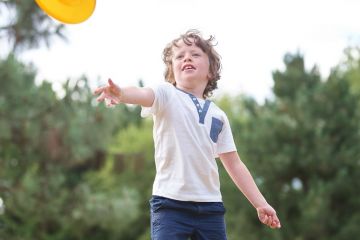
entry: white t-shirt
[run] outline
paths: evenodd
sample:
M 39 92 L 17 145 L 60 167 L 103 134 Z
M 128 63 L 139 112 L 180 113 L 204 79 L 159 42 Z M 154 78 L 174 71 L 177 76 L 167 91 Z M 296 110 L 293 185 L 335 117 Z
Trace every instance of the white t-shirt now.
M 155 98 L 153 106 L 148 108 L 142 107 L 141 117 L 152 115 L 154 121 L 153 134 L 155 149 L 155 155 L 156 175 L 153 186 L 153 195 L 156 195 L 183 201 L 208 202 L 220 202 L 222 201 L 217 163 L 215 158 L 221 153 L 236 151 L 236 147 L 233 138 L 229 122 L 225 113 L 212 102 L 208 100 L 199 99 L 192 95 L 181 90 L 166 82 L 154 88 Z

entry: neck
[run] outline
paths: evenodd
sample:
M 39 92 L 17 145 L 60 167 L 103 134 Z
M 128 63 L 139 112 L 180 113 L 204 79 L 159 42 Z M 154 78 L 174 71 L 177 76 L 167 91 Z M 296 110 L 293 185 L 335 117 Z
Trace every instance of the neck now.
M 191 94 L 198 98 L 204 99 L 203 95 L 204 89 L 200 87 L 195 88 L 185 87 L 180 85 L 176 85 L 177 88 L 181 90 Z
M 198 82 L 195 84 L 191 82 L 177 81 L 176 83 L 176 87 L 188 93 L 190 93 L 196 97 L 199 98 L 204 99 L 204 98 L 203 94 L 207 84 L 207 82 Z

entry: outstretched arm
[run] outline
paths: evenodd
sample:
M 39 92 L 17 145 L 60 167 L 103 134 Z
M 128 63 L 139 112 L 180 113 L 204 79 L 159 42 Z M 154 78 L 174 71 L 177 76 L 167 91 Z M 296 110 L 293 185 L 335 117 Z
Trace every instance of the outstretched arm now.
M 267 202 L 259 190 L 254 180 L 249 171 L 245 165 L 240 159 L 238 153 L 234 151 L 235 152 L 231 152 L 220 154 L 219 156 L 226 170 L 236 185 L 240 190 L 246 197 L 255 208 L 257 210 L 258 216 L 260 221 L 265 224 L 272 228 L 280 228 L 281 226 L 280 221 L 277 216 L 275 211 Z
M 97 88 L 94 92 L 95 95 L 101 95 L 97 99 L 97 101 L 101 102 L 105 100 L 107 105 L 110 106 L 115 105 L 121 103 L 133 104 L 140 105 L 146 107 L 151 107 L 154 101 L 155 97 L 153 90 L 149 88 L 133 87 L 125 87 L 119 88 L 110 78 L 107 85 Z

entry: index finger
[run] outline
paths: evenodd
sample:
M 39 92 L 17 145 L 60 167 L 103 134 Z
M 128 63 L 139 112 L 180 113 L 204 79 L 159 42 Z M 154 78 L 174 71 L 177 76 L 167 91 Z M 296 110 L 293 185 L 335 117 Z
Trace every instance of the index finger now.
M 103 87 L 99 87 L 94 90 L 93 94 L 96 95 L 97 95 L 104 91 L 107 86 L 101 86 Z

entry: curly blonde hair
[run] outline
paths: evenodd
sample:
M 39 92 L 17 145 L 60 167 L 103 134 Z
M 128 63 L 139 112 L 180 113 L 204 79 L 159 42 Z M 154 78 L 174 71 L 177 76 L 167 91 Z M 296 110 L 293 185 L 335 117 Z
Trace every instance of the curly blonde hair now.
M 178 47 L 179 40 L 181 40 L 186 44 L 190 46 L 194 43 L 198 47 L 207 54 L 210 63 L 209 72 L 210 76 L 207 85 L 204 90 L 203 97 L 206 98 L 211 96 L 213 90 L 217 89 L 217 82 L 220 78 L 221 67 L 220 56 L 215 50 L 213 42 L 215 39 L 212 35 L 207 39 L 203 38 L 198 30 L 193 29 L 186 32 L 186 33 L 175 39 L 168 44 L 163 51 L 163 60 L 166 66 L 164 74 L 165 78 L 165 81 L 169 82 L 176 86 L 174 75 L 172 62 L 173 52 L 173 46 Z

